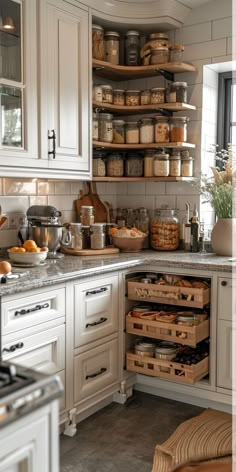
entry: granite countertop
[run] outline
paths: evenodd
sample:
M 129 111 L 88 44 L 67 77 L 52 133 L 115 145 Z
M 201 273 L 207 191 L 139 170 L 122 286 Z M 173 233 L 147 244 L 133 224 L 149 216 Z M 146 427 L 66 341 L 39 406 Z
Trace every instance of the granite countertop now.
M 16 281 L 11 281 L 0 285 L 0 296 L 21 292 L 40 287 L 53 285 L 89 276 L 98 275 L 108 272 L 137 267 L 140 265 L 150 265 L 165 268 L 169 268 L 226 272 L 231 273 L 233 267 L 236 267 L 235 262 L 230 262 L 228 257 L 220 257 L 210 253 L 201 254 L 199 253 L 188 253 L 179 251 L 173 252 L 160 252 L 149 250 L 138 253 L 121 253 L 116 255 L 96 256 L 71 256 L 65 255 L 62 259 L 46 260 L 45 265 L 29 269 L 22 269 L 20 270 L 27 273 Z

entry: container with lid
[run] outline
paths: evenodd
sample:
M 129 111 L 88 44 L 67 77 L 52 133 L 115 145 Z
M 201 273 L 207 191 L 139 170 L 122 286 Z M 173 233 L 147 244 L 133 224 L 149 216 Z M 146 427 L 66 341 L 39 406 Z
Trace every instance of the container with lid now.
M 83 247 L 82 227 L 82 224 L 80 223 L 70 223 L 69 228 L 69 229 L 71 233 L 71 245 L 70 247 L 74 249 L 81 250 Z
M 105 159 L 106 153 L 103 151 L 94 151 L 93 154 L 93 161 L 92 159 L 93 165 L 93 176 L 96 177 L 105 177 L 106 175 L 106 168 Z
M 175 345 L 171 343 L 166 343 L 162 342 L 155 350 L 155 358 L 162 360 L 170 361 L 171 360 L 175 358 L 177 353 L 177 349 Z M 168 372 L 170 371 L 169 367 L 160 366 L 160 370 L 164 372 Z
M 170 118 L 170 141 L 173 142 L 187 142 L 187 123 L 190 119 L 188 117 L 176 116 Z
M 168 92 L 168 102 L 173 103 L 179 102 L 180 103 L 187 103 L 187 83 L 185 82 L 172 82 L 174 83 L 170 84 Z
M 183 45 L 171 45 L 170 47 L 169 45 L 170 55 L 170 62 L 181 62 L 183 61 L 183 57 L 184 47 Z
M 128 177 L 142 177 L 143 175 L 143 156 L 137 153 L 129 153 L 126 158 L 125 163 L 125 175 Z
M 112 86 L 105 84 L 103 85 L 101 85 L 102 91 L 102 101 L 103 103 L 107 103 L 112 104 L 113 102 L 113 95 Z
M 191 326 L 195 326 L 199 324 L 200 324 L 200 319 L 192 312 L 179 312 L 177 315 L 177 321 L 176 321 L 178 325 Z
M 153 143 L 154 141 L 154 122 L 153 118 L 148 117 L 140 120 L 140 143 L 144 144 Z
M 160 32 L 158 33 L 153 33 L 149 34 L 148 38 L 148 42 L 153 42 L 153 46 L 164 47 L 168 47 L 169 45 L 169 41 L 168 34 L 164 32 Z
M 181 175 L 181 162 L 180 155 L 171 155 L 170 158 L 170 171 L 169 175 L 173 177 L 180 177 Z
M 151 104 L 155 104 L 164 103 L 165 101 L 165 88 L 160 88 L 156 87 L 151 89 Z
M 112 153 L 108 155 L 107 162 L 107 176 L 112 177 L 122 177 L 124 174 L 124 161 L 121 153 Z
M 139 65 L 139 58 L 140 46 L 139 42 L 140 40 L 140 36 L 139 32 L 134 30 L 131 30 L 126 32 L 125 39 L 125 64 L 128 66 L 135 66 Z
M 128 106 L 136 106 L 140 105 L 140 90 L 127 90 L 125 93 L 125 104 Z
M 96 223 L 91 225 L 91 238 L 90 236 L 91 242 L 91 249 L 100 250 L 98 249 L 103 249 L 105 246 L 106 237 L 105 228 L 105 223 Z
M 93 58 L 99 60 L 104 61 L 105 59 L 105 53 L 104 34 L 104 30 L 101 26 L 93 24 L 92 27 L 92 54 Z
M 119 63 L 119 51 L 120 35 L 118 32 L 112 31 L 108 31 L 106 32 L 105 33 L 105 59 L 106 61 L 116 65 L 120 64 Z
M 185 156 L 181 155 L 181 176 L 184 177 L 192 177 L 193 175 L 193 157 L 189 156 L 187 157 L 183 157 Z
M 161 208 L 156 210 L 152 219 L 151 224 L 151 245 L 153 249 L 160 250 L 176 250 L 179 245 L 179 223 L 177 215 L 177 209 Z
M 125 142 L 125 121 L 123 120 L 113 120 L 113 143 L 120 144 L 124 144 Z
M 153 64 L 158 64 L 167 63 L 169 60 L 169 51 L 168 47 L 156 47 L 154 50 L 152 47 L 151 52 L 151 59 L 150 63 Z
M 126 122 L 125 141 L 128 144 L 139 144 L 139 125 L 138 121 L 133 121 L 131 122 Z
M 146 208 L 140 208 L 138 211 L 136 218 L 135 225 L 139 230 L 148 235 L 149 235 L 149 227 L 150 221 L 148 211 Z M 149 238 L 146 238 L 145 242 L 143 247 L 144 249 L 149 247 Z M 152 279 L 148 277 L 148 275 L 145 276 L 151 280 L 152 283 Z
M 154 357 L 155 349 L 156 345 L 153 343 L 140 341 L 136 341 L 134 348 L 135 354 L 140 356 L 141 357 Z M 143 362 L 139 361 L 141 362 L 136 362 L 139 366 L 143 366 L 144 365 Z
M 159 115 L 155 116 L 155 142 L 158 143 L 167 143 L 170 141 L 169 128 L 169 120 L 167 117 Z
M 97 113 L 93 113 L 93 121 L 92 136 L 93 140 L 98 140 L 99 138 L 98 126 L 99 120 L 99 115 Z
M 93 85 L 93 100 L 98 102 L 102 102 L 102 85 Z
M 121 105 L 121 106 L 125 105 L 125 90 L 121 89 L 114 89 L 113 92 L 113 104 L 116 105 Z
M 151 177 L 155 174 L 153 174 L 153 170 L 155 151 L 153 150 L 147 150 L 145 151 L 144 160 L 144 176 L 147 177 Z
M 93 224 L 94 224 L 94 207 L 92 206 L 81 206 L 80 215 L 80 220 L 82 225 L 85 226 L 89 226 Z
M 169 154 L 161 153 L 156 152 L 154 156 L 153 171 L 154 176 L 161 177 L 165 177 L 169 176 Z
M 151 91 L 149 89 L 141 91 L 140 98 L 140 104 L 143 105 L 147 105 L 151 104 Z
M 100 113 L 99 116 L 99 141 L 108 142 L 108 143 L 112 143 L 113 139 L 113 125 L 112 121 L 113 119 L 113 115 L 108 113 Z

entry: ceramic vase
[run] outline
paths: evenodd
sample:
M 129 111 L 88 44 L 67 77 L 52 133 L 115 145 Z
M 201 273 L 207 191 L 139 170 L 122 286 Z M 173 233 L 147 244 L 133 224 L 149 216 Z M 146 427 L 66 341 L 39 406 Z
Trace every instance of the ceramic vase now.
M 213 228 L 211 235 L 211 243 L 213 251 L 218 255 L 223 256 L 233 256 L 233 227 L 236 231 L 236 218 L 222 218 L 217 221 Z

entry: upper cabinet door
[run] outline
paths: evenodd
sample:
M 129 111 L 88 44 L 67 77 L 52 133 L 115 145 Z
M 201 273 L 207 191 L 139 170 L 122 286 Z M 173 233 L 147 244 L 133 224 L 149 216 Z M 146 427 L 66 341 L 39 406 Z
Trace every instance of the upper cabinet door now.
M 40 25 L 41 67 L 41 155 L 42 159 L 48 156 L 49 168 L 63 170 L 68 174 L 68 170 L 76 171 L 80 177 L 89 175 L 90 165 L 90 115 L 89 106 L 91 82 L 89 68 L 90 37 L 89 32 L 89 13 L 85 9 L 66 3 L 61 0 L 40 0 Z

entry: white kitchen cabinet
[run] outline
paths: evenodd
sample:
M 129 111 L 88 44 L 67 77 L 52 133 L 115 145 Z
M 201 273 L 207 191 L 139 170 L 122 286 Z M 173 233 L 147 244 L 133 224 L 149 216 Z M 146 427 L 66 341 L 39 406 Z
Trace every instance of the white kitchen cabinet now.
M 233 331 L 236 332 L 236 324 L 232 325 L 232 321 L 220 320 L 218 322 L 217 349 L 217 386 L 222 388 L 232 390 L 232 341 Z

